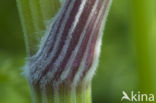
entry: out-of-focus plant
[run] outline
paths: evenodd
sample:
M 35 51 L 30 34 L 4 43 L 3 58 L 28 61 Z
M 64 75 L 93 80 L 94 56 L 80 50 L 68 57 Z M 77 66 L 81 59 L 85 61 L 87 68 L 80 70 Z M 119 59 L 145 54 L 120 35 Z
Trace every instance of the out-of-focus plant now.
M 98 64 L 98 62 L 104 25 L 106 21 L 106 19 L 110 6 L 112 0 L 61 0 L 60 2 L 57 0 L 17 0 L 18 7 L 22 23 L 23 29 L 25 35 L 25 39 L 27 51 L 28 55 L 27 60 L 25 67 L 25 74 L 30 84 L 32 89 L 33 101 L 37 103 L 91 103 L 91 81 Z
M 141 91 L 143 91 L 153 93 L 153 91 L 156 91 L 156 79 L 155 81 L 156 75 L 155 77 L 156 73 L 156 17 L 155 0 L 132 0 L 133 12 L 133 28 L 135 36 L 136 42 L 136 46 L 138 63 L 139 81 L 140 81 L 139 84 Z

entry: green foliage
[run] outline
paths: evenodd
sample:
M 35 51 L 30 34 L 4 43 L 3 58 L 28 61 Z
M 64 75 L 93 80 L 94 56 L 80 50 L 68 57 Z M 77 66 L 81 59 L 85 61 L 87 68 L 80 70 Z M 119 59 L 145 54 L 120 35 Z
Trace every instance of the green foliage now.
M 154 91 L 156 86 L 156 80 L 151 78 L 155 78 L 156 60 L 156 28 L 155 30 L 156 25 L 156 21 L 155 8 L 154 10 L 155 4 L 155 0 L 149 0 L 148 2 L 145 0 L 141 0 L 135 1 L 137 0 L 132 0 L 133 6 L 133 28 L 136 40 L 137 53 L 138 63 L 139 79 L 140 89 L 150 92 Z
M 0 102 L 3 103 L 29 103 L 30 101 L 30 91 L 26 81 L 23 75 L 22 74 L 22 69 L 21 69 L 24 63 L 23 55 L 14 55 L 3 52 L 0 52 L 0 83 Z

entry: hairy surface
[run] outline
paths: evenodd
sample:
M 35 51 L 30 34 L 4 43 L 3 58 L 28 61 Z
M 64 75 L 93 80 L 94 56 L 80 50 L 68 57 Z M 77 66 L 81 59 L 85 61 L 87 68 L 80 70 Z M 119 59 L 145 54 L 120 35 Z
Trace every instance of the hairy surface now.
M 55 18 L 52 22 L 44 37 L 43 41 L 41 42 L 40 47 L 37 53 L 29 59 L 29 65 L 28 63 L 29 69 L 28 73 L 28 78 L 33 85 L 38 85 L 41 89 L 45 89 L 50 86 L 51 88 L 58 87 L 61 85 L 72 86 L 76 87 L 80 84 L 87 84 L 92 78 L 98 65 L 99 54 L 100 54 L 101 41 L 103 33 L 103 29 L 111 2 L 111 0 L 63 0 L 63 4 Z

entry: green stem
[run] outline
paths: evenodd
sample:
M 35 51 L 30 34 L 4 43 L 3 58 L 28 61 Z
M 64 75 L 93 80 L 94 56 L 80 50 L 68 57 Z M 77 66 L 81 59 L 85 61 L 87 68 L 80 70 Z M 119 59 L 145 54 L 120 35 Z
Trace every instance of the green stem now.
M 91 103 L 91 84 L 85 88 L 80 88 L 82 89 L 78 88 L 79 89 L 75 88 L 72 87 L 70 90 L 66 88 L 62 88 L 62 90 L 58 91 L 57 90 L 56 88 L 54 92 L 50 92 L 50 94 L 46 95 L 48 93 L 43 93 L 43 92 L 41 93 L 34 91 L 32 95 L 33 95 L 33 100 L 34 102 L 32 103 Z
M 60 4 L 58 0 L 17 0 L 17 4 L 19 12 L 22 25 L 25 38 L 26 49 L 27 51 L 28 56 L 31 56 L 37 51 L 39 42 L 40 42 L 41 38 L 43 35 L 46 28 L 46 22 L 51 19 L 55 15 L 57 11 L 60 6 Z
M 155 30 L 156 25 L 156 21 L 155 17 L 156 17 L 154 13 L 155 11 L 154 6 L 155 8 L 155 0 L 132 0 L 133 8 L 133 29 L 135 34 L 137 51 L 137 56 L 139 69 L 139 81 L 140 89 L 145 92 L 147 92 L 154 93 L 154 92 L 156 89 L 156 80 L 153 78 L 156 78 L 155 73 L 156 75 L 156 63 L 153 61 L 156 61 L 156 28 Z

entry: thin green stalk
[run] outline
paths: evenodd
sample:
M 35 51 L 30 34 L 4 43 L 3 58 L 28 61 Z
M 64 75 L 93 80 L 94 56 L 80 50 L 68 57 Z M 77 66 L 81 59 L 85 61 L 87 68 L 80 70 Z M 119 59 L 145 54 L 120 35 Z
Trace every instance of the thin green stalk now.
M 55 15 L 57 11 L 60 6 L 60 4 L 58 0 L 17 0 L 17 4 L 19 12 L 22 25 L 25 38 L 26 48 L 28 56 L 32 56 L 37 51 L 39 42 L 40 42 L 41 38 L 44 33 L 44 31 L 46 28 L 46 22 L 50 20 Z
M 31 47 L 29 46 L 30 44 L 28 43 L 35 42 L 36 41 L 32 34 L 35 32 L 35 28 L 32 21 L 33 21 L 32 18 L 31 13 L 31 9 L 30 9 L 28 0 L 17 0 L 17 4 L 21 20 L 24 34 L 25 42 L 26 46 L 27 54 L 30 54 Z M 31 38 L 30 39 L 30 34 L 32 35 Z
M 156 59 L 156 22 L 156 17 L 154 13 L 155 11 L 154 6 L 155 8 L 155 0 L 132 0 L 133 12 L 133 28 L 135 36 L 136 42 L 137 51 L 137 55 L 139 70 L 138 68 L 139 74 L 139 81 L 140 89 L 145 92 L 147 92 L 154 93 L 154 92 L 156 89 L 156 84 L 155 86 L 156 80 L 153 78 L 156 78 L 156 67 L 155 63 Z

